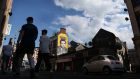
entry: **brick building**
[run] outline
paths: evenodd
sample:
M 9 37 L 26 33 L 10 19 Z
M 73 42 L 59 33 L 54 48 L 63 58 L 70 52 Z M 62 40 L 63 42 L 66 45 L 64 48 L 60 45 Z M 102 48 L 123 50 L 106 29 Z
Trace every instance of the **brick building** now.
M 81 71 L 82 65 L 88 61 L 91 57 L 102 54 L 112 55 L 118 58 L 119 60 L 118 54 L 122 55 L 121 56 L 122 61 L 121 59 L 121 61 L 125 63 L 126 66 L 128 66 L 128 62 L 127 62 L 128 60 L 126 56 L 127 56 L 126 44 L 124 43 L 117 37 L 112 33 L 103 29 L 100 29 L 92 40 L 92 47 L 88 48 L 83 45 L 79 43 L 77 43 L 73 41 L 70 42 L 71 48 L 69 48 L 69 52 L 66 54 L 65 54 L 58 56 L 57 61 L 56 59 L 57 66 L 57 70 L 60 71 L 74 71 L 78 72 Z
M 0 55 L 1 53 L 2 46 L 3 38 L 5 35 L 6 29 L 8 26 L 9 17 L 12 13 L 11 14 L 12 4 L 12 0 L 0 0 Z
M 136 53 L 135 52 L 136 55 L 135 62 L 136 60 L 137 70 L 140 71 L 140 61 L 139 63 L 140 59 L 140 0 L 124 0 L 124 1 L 126 4 L 130 18 L 131 23 L 134 36 L 133 40 L 132 38 L 135 47 Z

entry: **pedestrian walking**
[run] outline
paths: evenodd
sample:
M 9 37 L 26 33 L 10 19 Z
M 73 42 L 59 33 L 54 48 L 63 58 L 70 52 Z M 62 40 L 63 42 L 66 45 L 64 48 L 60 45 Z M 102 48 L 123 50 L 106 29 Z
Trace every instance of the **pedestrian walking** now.
M 16 51 L 13 58 L 13 66 L 12 68 L 15 76 L 20 76 L 20 66 L 21 68 L 23 58 L 26 53 L 27 55 L 27 56 L 30 66 L 30 78 L 34 78 L 35 74 L 34 73 L 34 66 L 35 68 L 34 64 L 34 60 L 33 55 L 35 46 L 35 42 L 37 38 L 38 34 L 38 30 L 37 28 L 33 23 L 33 17 L 29 17 L 25 20 L 27 20 L 27 24 L 24 24 L 21 29 L 20 32 L 17 42 L 17 46 Z
M 42 36 L 40 36 L 40 38 L 39 51 L 37 61 L 37 63 L 35 67 L 35 71 L 38 72 L 39 72 L 40 67 L 42 60 L 44 60 L 46 69 L 48 71 L 50 71 L 51 67 L 50 60 L 50 56 L 51 54 L 49 48 L 50 50 L 50 39 L 47 35 L 47 30 L 45 29 L 43 30 L 42 31 Z
M 8 42 L 10 43 L 8 45 L 4 45 L 2 51 L 2 63 L 1 67 L 2 73 L 4 73 L 9 69 L 10 65 L 10 63 L 9 63 L 12 56 L 13 49 L 12 42 Z

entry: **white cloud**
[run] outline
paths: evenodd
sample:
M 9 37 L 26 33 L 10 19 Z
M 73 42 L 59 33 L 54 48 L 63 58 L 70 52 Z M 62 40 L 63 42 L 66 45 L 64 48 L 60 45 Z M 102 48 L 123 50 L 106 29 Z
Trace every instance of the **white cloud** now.
M 60 6 L 67 9 L 73 9 L 79 11 L 85 11 L 82 13 L 86 16 L 90 16 L 88 17 L 94 16 L 95 18 L 95 16 L 99 17 L 103 17 L 106 12 L 109 12 L 107 11 L 113 8 L 112 6 L 115 4 L 110 0 L 79 0 L 81 1 L 77 0 L 55 0 L 56 5 L 59 6 Z
M 125 17 L 128 17 L 128 14 L 122 11 L 126 7 L 123 1 L 124 0 L 79 0 L 55 0 L 55 4 L 65 9 L 72 9 L 78 11 L 82 11 L 84 16 L 76 15 L 71 16 L 69 15 L 59 18 L 57 22 L 54 23 L 65 25 L 67 26 L 67 30 L 71 38 L 72 39 L 79 42 L 83 43 L 91 40 L 100 28 L 102 28 L 112 32 L 123 41 L 126 41 L 129 49 L 134 47 L 132 40 L 133 35 L 132 30 L 130 23 L 130 21 L 125 21 Z
M 67 16 L 60 18 L 59 19 L 59 23 L 64 25 L 64 27 L 65 25 L 68 33 L 69 33 L 69 37 L 72 39 L 82 43 L 84 43 L 83 40 L 88 40 L 90 37 L 91 39 L 91 36 L 90 31 L 91 33 L 90 29 L 91 31 L 91 26 L 90 28 L 88 24 L 91 22 L 89 20 L 91 19 L 83 17 L 76 15 L 74 16 Z M 85 35 L 87 36 L 82 36 Z M 87 32 L 88 30 L 89 32 Z

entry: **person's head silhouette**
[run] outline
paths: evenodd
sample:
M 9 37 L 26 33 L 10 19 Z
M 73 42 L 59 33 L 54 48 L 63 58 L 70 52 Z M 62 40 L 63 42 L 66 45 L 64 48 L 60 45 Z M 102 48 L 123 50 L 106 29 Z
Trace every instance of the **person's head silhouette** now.
M 46 35 L 47 34 L 47 30 L 45 29 L 43 30 L 42 31 L 42 35 Z
M 28 24 L 32 24 L 33 22 L 33 17 L 27 17 L 27 19 L 26 19 Z

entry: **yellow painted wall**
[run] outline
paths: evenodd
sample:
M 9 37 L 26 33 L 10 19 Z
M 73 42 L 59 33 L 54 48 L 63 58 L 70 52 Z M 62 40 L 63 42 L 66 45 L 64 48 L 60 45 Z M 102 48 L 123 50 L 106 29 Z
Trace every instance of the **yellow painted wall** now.
M 65 39 L 66 43 L 65 48 L 68 48 L 68 38 L 67 34 L 60 33 L 59 35 L 58 33 L 58 37 L 57 46 L 60 46 L 60 43 L 61 39 Z

